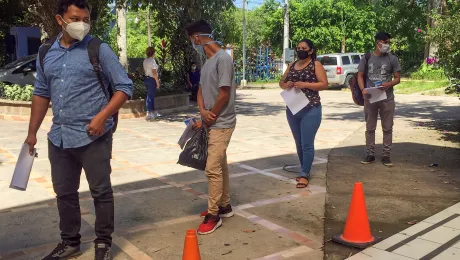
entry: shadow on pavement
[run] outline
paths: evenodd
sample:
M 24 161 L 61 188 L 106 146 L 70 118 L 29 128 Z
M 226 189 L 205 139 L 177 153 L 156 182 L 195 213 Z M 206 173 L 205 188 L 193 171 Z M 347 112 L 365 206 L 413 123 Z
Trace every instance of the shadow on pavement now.
M 432 101 L 427 101 L 407 102 L 401 103 L 397 101 L 395 114 L 395 118 L 405 119 L 411 122 L 414 127 L 426 128 L 438 131 L 442 136 L 442 140 L 460 143 L 460 106 L 444 106 L 442 101 Z M 349 121 L 364 120 L 364 115 L 363 110 L 349 113 L 338 112 L 326 114 L 323 116 L 323 120 L 345 120 Z M 336 103 L 328 105 L 328 109 L 335 108 L 339 111 L 344 108 L 356 108 L 357 106 L 351 103 Z M 453 119 L 452 114 L 457 117 Z
M 186 229 L 197 228 L 200 222 L 199 213 L 207 208 L 207 200 L 196 196 L 207 194 L 207 186 L 205 174 L 197 169 L 184 172 L 180 172 L 158 178 L 151 178 L 147 175 L 145 180 L 113 186 L 116 204 L 115 209 L 116 234 L 124 237 L 155 259 L 179 259 L 182 253 L 183 239 Z M 51 250 L 53 245 L 59 241 L 58 214 L 54 199 L 7 209 L 0 210 L 0 255 L 1 259 L 38 259 Z M 277 175 L 287 177 L 282 180 L 260 174 L 245 174 L 249 171 L 239 166 L 240 164 L 261 169 L 268 167 L 282 167 L 286 164 L 296 164 L 296 154 L 285 155 L 256 159 L 229 165 L 231 174 L 243 174 L 230 179 L 232 204 L 236 206 L 262 200 L 273 199 L 300 192 L 287 178 L 296 178 L 296 173 L 281 172 Z M 235 255 L 246 255 L 252 259 L 285 250 L 299 245 L 292 240 L 279 237 L 276 233 L 236 215 L 216 236 L 201 238 L 203 259 L 213 259 L 211 253 L 228 250 L 221 239 L 233 239 L 236 247 L 236 241 L 245 242 L 245 246 L 233 248 L 233 254 L 218 259 L 234 259 Z M 93 202 L 89 192 L 80 192 L 80 204 L 83 209 L 82 216 L 94 214 Z M 90 243 L 94 237 L 93 228 L 83 220 L 81 232 L 86 250 L 91 250 Z M 182 223 L 170 224 L 175 228 L 164 228 L 156 223 L 191 216 L 196 217 Z M 115 169 L 112 174 L 121 177 L 126 176 L 129 181 L 129 171 L 140 169 L 135 167 L 128 169 Z M 171 248 L 165 249 L 158 255 L 153 249 L 159 244 L 170 242 Z M 120 249 L 114 246 L 114 259 L 128 259 Z M 31 248 L 35 255 L 24 256 L 19 249 Z M 241 231 L 255 229 L 258 233 L 252 236 Z M 154 235 L 146 231 L 136 232 L 138 228 L 155 230 Z M 318 182 L 324 183 L 324 171 L 321 176 L 317 176 Z M 319 222 L 318 231 L 322 234 L 322 222 Z M 311 182 L 315 184 L 316 175 Z M 44 183 L 47 187 L 52 183 Z M 175 168 L 174 164 L 167 167 Z M 259 247 L 267 250 L 258 250 Z M 142 168 L 148 170 L 149 166 Z M 116 179 L 113 175 L 112 182 Z

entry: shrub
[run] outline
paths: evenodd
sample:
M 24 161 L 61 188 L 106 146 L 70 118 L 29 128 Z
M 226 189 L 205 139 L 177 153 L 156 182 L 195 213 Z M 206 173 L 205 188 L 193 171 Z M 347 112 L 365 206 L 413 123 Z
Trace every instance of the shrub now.
M 442 80 L 446 79 L 444 69 L 432 63 L 428 64 L 428 59 L 427 62 L 425 62 L 421 65 L 417 71 L 411 74 L 410 73 L 410 78 L 414 79 L 425 80 Z
M 11 85 L 7 85 L 3 84 L 2 88 L 3 90 L 3 94 L 2 95 L 7 99 L 17 101 L 31 101 L 32 99 L 34 87 L 32 85 L 28 85 L 22 86 L 15 84 Z

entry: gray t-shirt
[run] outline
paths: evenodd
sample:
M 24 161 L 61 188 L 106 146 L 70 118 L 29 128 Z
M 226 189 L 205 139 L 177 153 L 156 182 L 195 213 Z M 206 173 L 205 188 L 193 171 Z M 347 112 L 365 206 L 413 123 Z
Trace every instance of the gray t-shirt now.
M 220 87 L 227 86 L 231 87 L 229 101 L 218 117 L 216 123 L 210 129 L 222 129 L 235 127 L 236 123 L 236 112 L 235 108 L 236 90 L 235 75 L 233 61 L 230 55 L 221 49 L 213 56 L 206 61 L 201 70 L 201 77 L 200 82 L 202 90 L 202 95 L 204 100 L 205 108 L 210 111 L 216 102 L 219 94 Z
M 379 81 L 383 83 L 392 81 L 394 72 L 400 72 L 401 68 L 398 59 L 394 54 L 390 54 L 383 56 L 376 56 L 371 52 L 371 56 L 368 61 L 368 71 L 366 81 L 366 88 L 375 87 L 375 83 Z M 366 60 L 364 56 L 363 56 L 358 67 L 358 71 L 365 73 L 365 68 Z M 394 99 L 394 91 L 393 86 L 386 90 L 387 100 Z

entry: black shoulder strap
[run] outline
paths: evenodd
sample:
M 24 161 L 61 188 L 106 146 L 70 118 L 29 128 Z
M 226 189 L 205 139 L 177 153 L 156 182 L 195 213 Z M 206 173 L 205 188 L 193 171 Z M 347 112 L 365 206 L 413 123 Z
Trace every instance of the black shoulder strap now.
M 365 56 L 366 62 L 368 62 L 369 58 L 370 60 L 371 54 L 370 52 L 366 53 Z
M 40 48 L 39 51 L 39 57 L 41 69 L 44 71 L 44 59 L 47 53 L 57 39 L 57 36 L 55 36 L 45 42 Z
M 369 52 L 364 55 L 365 57 L 366 62 L 365 65 L 365 74 L 367 77 L 368 71 L 368 62 L 371 56 L 371 53 Z
M 113 92 L 111 88 L 106 88 L 104 84 L 101 66 L 100 64 L 99 53 L 100 47 L 103 42 L 99 38 L 95 37 L 94 37 L 88 42 L 88 46 L 87 48 L 89 59 L 93 67 L 93 69 L 96 73 L 99 83 L 99 84 L 109 101 L 112 96 L 113 96 Z

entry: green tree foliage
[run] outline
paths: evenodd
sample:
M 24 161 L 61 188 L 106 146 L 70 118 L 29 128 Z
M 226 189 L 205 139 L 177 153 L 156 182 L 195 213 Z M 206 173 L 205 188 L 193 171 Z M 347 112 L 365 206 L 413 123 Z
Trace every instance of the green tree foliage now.
M 128 11 L 127 16 L 127 32 L 128 58 L 144 58 L 146 49 L 148 47 L 147 18 L 147 11 L 142 9 L 135 11 Z M 158 36 L 158 31 L 161 25 L 156 21 L 152 20 L 153 15 L 151 13 L 151 23 L 150 21 L 152 40 L 152 45 L 158 50 L 157 46 L 160 44 L 161 40 Z M 109 42 L 113 50 L 116 51 L 117 49 L 117 26 L 115 25 L 110 32 L 110 37 Z
M 438 45 L 438 57 L 439 57 L 441 66 L 443 67 L 447 77 L 449 78 L 452 84 L 449 90 L 453 91 L 460 95 L 460 18 L 460 3 L 452 3 L 451 8 L 445 15 L 438 15 L 436 18 L 436 27 L 430 32 L 430 39 Z
M 180 0 L 170 0 L 166 1 L 160 0 L 131 0 L 127 2 L 133 12 L 137 9 L 144 9 L 150 6 L 152 13 L 152 21 L 157 21 L 158 25 L 156 31 L 156 36 L 168 42 L 168 48 L 169 62 L 166 63 L 171 66 L 171 74 L 177 86 L 181 86 L 185 85 L 185 74 L 191 61 L 196 61 L 201 62 L 196 53 L 191 47 L 190 41 L 185 34 L 185 29 L 188 23 L 194 20 L 202 18 L 211 23 L 216 30 L 215 34 L 216 38 L 225 42 L 225 37 L 230 34 L 223 31 L 222 25 L 220 22 L 225 11 L 234 6 L 231 0 L 192 0 L 188 1 Z
M 373 47 L 373 36 L 376 30 L 375 23 L 377 16 L 369 6 L 355 7 L 352 0 L 341 0 L 337 1 L 331 0 L 311 0 L 307 1 L 299 0 L 295 0 L 291 5 L 290 15 L 291 19 L 291 36 L 294 42 L 298 42 L 304 38 L 309 38 L 316 44 L 319 52 L 323 53 L 340 52 L 344 36 L 346 40 L 346 51 L 363 52 Z

